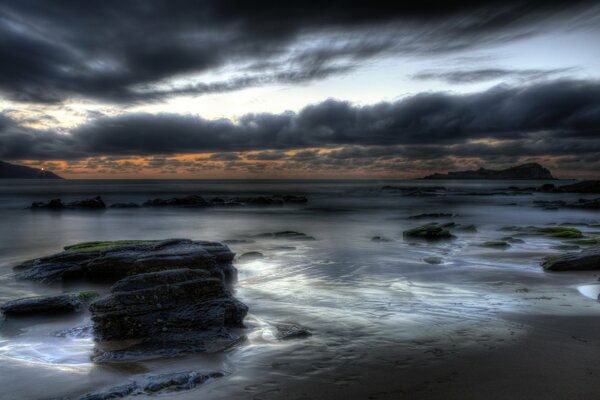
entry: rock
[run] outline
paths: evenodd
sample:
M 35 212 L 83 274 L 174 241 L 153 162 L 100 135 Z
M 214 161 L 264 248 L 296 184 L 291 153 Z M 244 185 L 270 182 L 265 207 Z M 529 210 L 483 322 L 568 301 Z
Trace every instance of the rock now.
M 56 210 L 65 208 L 65 206 L 61 199 L 53 199 L 46 203 L 42 202 L 35 202 L 31 204 L 30 208 L 33 209 L 56 209 Z
M 560 208 L 574 208 L 583 209 L 596 210 L 600 209 L 600 198 L 595 199 L 580 199 L 576 202 L 568 203 L 562 200 L 555 200 L 551 201 L 545 200 L 540 200 L 534 201 L 534 206 L 546 209 L 547 210 L 556 210 Z
M 567 271 L 590 270 L 600 270 L 600 249 L 591 249 L 576 253 L 569 253 L 564 255 L 552 256 L 543 260 L 541 264 L 545 271 Z
M 381 236 L 373 236 L 371 239 L 371 241 L 376 242 L 391 242 L 392 240 L 388 238 Z
M 552 249 L 559 250 L 571 251 L 572 250 L 579 250 L 580 248 L 580 246 L 576 245 L 554 245 L 556 246 L 551 246 Z
M 506 237 L 502 237 L 501 240 L 510 243 L 524 243 L 524 240 L 520 239 L 521 238 L 516 238 L 509 236 L 504 236 Z
M 490 179 L 513 180 L 540 180 L 555 179 L 552 175 L 549 170 L 537 163 L 529 163 L 502 170 L 494 170 L 481 168 L 477 170 L 461 171 L 450 172 L 446 174 L 440 174 L 438 173 L 424 177 L 424 179 L 479 179 L 486 180 Z
M 263 259 L 264 257 L 265 256 L 261 253 L 256 251 L 250 251 L 252 252 L 247 252 L 241 255 L 238 259 L 241 261 L 250 261 L 254 260 Z
M 440 257 L 431 256 L 423 258 L 423 261 L 429 264 L 441 264 L 445 261 Z
M 228 240 L 223 240 L 222 243 L 229 244 L 246 244 L 255 243 L 255 241 L 254 240 L 246 239 L 226 239 Z
M 216 242 L 194 241 L 187 239 L 169 239 L 161 241 L 138 241 L 92 242 L 67 247 L 66 251 L 57 254 L 26 262 L 16 267 L 16 278 L 45 282 L 80 279 L 101 282 L 113 282 L 130 275 L 171 269 L 186 268 L 207 270 L 212 276 L 218 277 L 228 283 L 234 282 L 237 278 L 237 271 L 232 264 L 234 255 L 227 246 Z
M 553 184 L 547 183 L 549 184 L 544 184 L 535 190 L 541 192 L 554 193 L 558 191 L 556 186 Z
M 450 239 L 455 238 L 448 230 L 442 227 L 435 223 L 431 223 L 402 232 L 405 237 L 422 239 L 431 240 Z
M 141 207 L 139 204 L 131 202 L 127 203 L 114 203 L 110 205 L 110 208 L 139 208 Z
M 74 201 L 67 204 L 64 204 L 61 199 L 53 199 L 46 203 L 40 202 L 35 202 L 31 204 L 30 208 L 33 209 L 78 209 L 101 210 L 105 209 L 106 205 L 100 196 L 97 196 L 94 198 Z
M 484 242 L 479 245 L 480 247 L 493 248 L 497 248 L 506 249 L 510 247 L 510 244 L 505 241 L 486 241 L 488 242 Z
M 600 193 L 600 180 L 587 180 L 572 184 L 560 186 L 558 189 L 559 192 L 568 193 Z
M 455 229 L 459 231 L 466 232 L 477 232 L 477 229 L 475 225 L 471 224 L 465 225 L 459 224 Z
M 266 238 L 277 239 L 298 240 L 302 240 L 311 241 L 316 239 L 311 236 L 305 234 L 301 232 L 291 231 L 280 231 L 278 232 L 268 233 L 264 233 L 253 236 L 256 238 Z
M 78 400 L 106 400 L 119 398 L 123 398 L 128 396 L 151 395 L 176 392 L 193 389 L 211 379 L 216 378 L 223 377 L 224 373 L 218 372 L 186 371 L 185 372 L 171 373 L 145 377 L 144 382 L 139 383 L 135 382 L 111 388 L 106 391 L 84 395 Z
M 158 198 L 146 201 L 143 204 L 144 207 L 163 207 L 167 206 L 174 207 L 206 207 L 211 204 L 201 196 L 197 195 L 192 195 L 181 198 L 176 198 L 164 199 Z
M 95 198 L 75 201 L 67 204 L 66 208 L 79 209 L 105 209 L 106 205 L 100 196 L 96 196 Z
M 283 323 L 279 323 L 274 325 L 277 331 L 275 336 L 279 340 L 289 340 L 293 339 L 306 338 L 312 336 L 312 333 L 306 328 L 296 324 Z
M 130 360 L 160 356 L 174 356 L 186 353 L 220 351 L 237 343 L 240 338 L 230 333 L 229 328 L 242 328 L 248 307 L 236 299 L 230 294 L 222 280 L 211 276 L 206 270 L 177 269 L 164 271 L 140 274 L 122 279 L 112 286 L 110 294 L 95 301 L 90 306 L 95 335 L 98 342 L 134 340 L 139 343 L 124 349 L 102 352 L 93 360 L 98 362 Z
M 128 384 L 114 387 L 104 392 L 95 393 L 89 394 L 83 396 L 78 400 L 107 400 L 127 397 L 128 396 L 141 391 L 141 388 L 134 382 Z
M 187 372 L 172 373 L 153 376 L 147 378 L 147 382 L 144 386 L 142 390 L 148 393 L 155 393 L 172 392 L 192 389 L 212 378 L 224 377 L 223 373 L 219 372 L 204 373 L 197 371 L 185 371 Z
M 425 213 L 421 214 L 410 216 L 406 219 L 430 219 L 447 218 L 451 218 L 455 216 L 454 214 L 446 213 Z
M 98 292 L 82 292 L 73 294 L 65 294 L 54 296 L 43 296 L 26 298 L 10 301 L 4 304 L 0 309 L 5 315 L 22 315 L 66 313 L 77 312 L 81 310 L 83 306 L 94 298 L 98 296 Z

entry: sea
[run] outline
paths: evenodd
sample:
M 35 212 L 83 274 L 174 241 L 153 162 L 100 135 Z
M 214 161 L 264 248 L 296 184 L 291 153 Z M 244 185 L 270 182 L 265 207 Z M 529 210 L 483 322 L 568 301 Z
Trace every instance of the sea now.
M 21 262 L 61 251 L 64 246 L 85 241 L 184 238 L 230 242 L 229 246 L 238 256 L 251 251 L 261 252 L 265 258 L 234 261 L 240 276 L 233 290 L 236 297 L 249 306 L 244 342 L 226 352 L 117 364 L 95 364 L 90 360 L 96 348 L 87 311 L 70 317 L 45 317 L 5 320 L 0 327 L 0 399 L 44 399 L 75 398 L 157 374 L 192 370 L 219 371 L 226 375 L 189 391 L 168 393 L 165 398 L 242 399 L 280 398 L 287 385 L 349 385 L 353 377 L 347 373 L 348 367 L 364 364 L 365 368 L 412 367 L 442 362 L 453 354 L 502 348 L 526 336 L 533 328 L 515 320 L 514 315 L 600 316 L 595 274 L 545 273 L 539 264 L 544 257 L 566 252 L 555 247 L 567 243 L 564 239 L 538 235 L 521 235 L 513 227 L 569 225 L 590 236 L 599 233 L 599 211 L 536 208 L 534 200 L 576 200 L 594 195 L 541 193 L 525 190 L 546 182 L 536 181 L 318 180 L 1 180 L 0 185 L 0 303 L 18 298 L 72 291 L 79 288 L 49 286 L 15 280 L 12 268 Z M 150 208 L 91 210 L 28 210 L 32 202 L 61 198 L 64 202 L 99 196 L 107 203 L 142 202 L 154 198 L 181 197 L 194 194 L 208 198 L 268 195 L 303 195 L 309 200 L 303 204 L 197 208 Z M 431 222 L 474 225 L 475 229 L 454 231 L 455 239 L 437 242 L 416 241 L 402 235 L 405 230 Z M 294 323 L 310 329 L 312 337 L 286 341 L 276 340 L 275 324 Z M 311 236 L 315 240 L 257 237 L 261 233 L 295 231 Z M 482 247 L 481 243 L 500 240 L 508 235 L 519 239 L 505 248 Z M 433 195 L 419 195 L 419 190 L 441 185 L 446 189 Z M 409 218 L 423 213 L 444 213 L 452 216 Z M 105 293 L 109 288 L 98 284 L 92 288 Z M 426 262 L 435 256 L 436 264 Z

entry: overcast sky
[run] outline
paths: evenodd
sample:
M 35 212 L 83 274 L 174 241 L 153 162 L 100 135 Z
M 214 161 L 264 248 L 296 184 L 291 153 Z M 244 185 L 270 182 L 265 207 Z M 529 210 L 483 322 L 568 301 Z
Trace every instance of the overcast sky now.
M 594 2 L 512 1 L 477 1 L 438 5 L 434 2 L 316 1 L 124 1 L 5 1 L 0 4 L 0 159 L 48 168 L 70 178 L 194 177 L 203 178 L 238 177 L 264 178 L 303 177 L 418 177 L 431 172 L 483 167 L 505 167 L 529 161 L 541 162 L 561 177 L 600 177 L 600 6 Z

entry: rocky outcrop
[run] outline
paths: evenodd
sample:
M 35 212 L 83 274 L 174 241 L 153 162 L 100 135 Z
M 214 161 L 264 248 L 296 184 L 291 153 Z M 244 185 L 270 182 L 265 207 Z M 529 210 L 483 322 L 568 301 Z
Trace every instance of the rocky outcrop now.
M 79 279 L 94 281 L 114 282 L 125 277 L 142 273 L 181 268 L 202 269 L 230 284 L 237 279 L 237 271 L 232 264 L 234 255 L 227 246 L 216 242 L 194 241 L 187 239 L 169 239 L 161 241 L 149 241 L 93 242 L 87 246 L 81 245 L 68 247 L 68 250 L 51 256 L 29 261 L 15 267 L 17 279 L 31 280 L 45 282 Z
M 106 205 L 100 196 L 95 197 L 95 198 L 79 200 L 64 204 L 61 199 L 53 199 L 46 203 L 42 202 L 33 202 L 29 208 L 34 209 L 53 209 L 57 210 L 62 209 L 81 209 L 102 210 L 106 208 Z
M 444 174 L 437 173 L 424 177 L 424 179 L 478 179 L 487 180 L 491 179 L 504 180 L 546 180 L 555 179 L 549 170 L 537 163 L 529 163 L 502 170 L 494 170 L 482 168 L 477 170 L 457 171 Z
M 403 232 L 403 235 L 408 238 L 413 238 L 431 240 L 451 239 L 455 237 L 447 229 L 440 225 L 435 223 L 431 223 L 425 225 L 408 230 Z
M 569 202 L 562 200 L 537 200 L 533 202 L 535 207 L 542 208 L 546 210 L 557 210 L 561 208 L 571 208 L 593 210 L 600 210 L 600 198 L 596 199 L 580 199 L 575 202 Z
M 19 165 L 9 163 L 0 161 L 0 179 L 64 179 L 50 171 Z
M 0 311 L 7 315 L 24 315 L 47 314 L 68 313 L 81 311 L 85 304 L 97 296 L 97 292 L 80 292 L 82 293 L 66 294 L 53 296 L 39 297 L 32 297 L 14 300 L 6 303 L 0 307 Z
M 547 271 L 568 271 L 591 270 L 600 270 L 600 249 L 591 249 L 576 253 L 571 253 L 563 255 L 553 256 L 549 257 L 542 261 L 541 266 Z
M 138 204 L 133 202 L 128 202 L 130 203 L 114 203 L 110 205 L 110 208 L 138 208 L 142 207 Z
M 141 274 L 124 278 L 112 286 L 110 294 L 97 300 L 90 305 L 95 336 L 98 342 L 131 340 L 141 342 L 132 347 L 104 352 L 96 356 L 96 361 L 110 361 L 143 358 L 157 356 L 172 356 L 180 354 L 221 350 L 236 343 L 240 339 L 229 332 L 229 328 L 241 328 L 248 308 L 232 296 L 227 289 L 223 280 L 212 276 L 208 271 L 187 269 L 172 270 Z
M 211 204 L 201 196 L 197 195 L 192 195 L 181 198 L 176 198 L 164 199 L 158 198 L 146 201 L 143 204 L 144 207 L 163 207 L 167 206 L 172 207 L 207 207 Z

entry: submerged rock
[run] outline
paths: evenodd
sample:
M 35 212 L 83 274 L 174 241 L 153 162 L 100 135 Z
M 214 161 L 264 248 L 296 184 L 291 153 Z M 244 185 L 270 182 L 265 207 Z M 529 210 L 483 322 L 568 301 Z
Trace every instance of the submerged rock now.
M 278 231 L 280 232 L 266 233 L 258 234 L 253 237 L 258 238 L 266 238 L 277 239 L 298 240 L 303 240 L 310 241 L 315 240 L 315 238 L 306 234 L 301 232 L 291 231 Z
M 273 326 L 277 329 L 276 336 L 277 340 L 289 340 L 293 339 L 306 338 L 312 336 L 312 333 L 306 328 L 296 324 L 284 323 L 280 323 Z
M 236 343 L 240 339 L 229 332 L 228 328 L 242 328 L 248 308 L 230 294 L 222 280 L 211 276 L 208 271 L 187 269 L 172 270 L 140 274 L 123 279 L 112 286 L 110 294 L 97 300 L 90 305 L 96 340 L 100 342 L 134 340 L 141 342 L 134 346 L 105 352 L 96 357 L 94 361 L 111 361 L 144 358 L 159 356 L 173 356 L 185 353 L 205 352 L 222 350 Z
M 441 264 L 444 262 L 443 258 L 434 256 L 424 257 L 423 261 L 429 264 Z
M 252 252 L 247 252 L 241 255 L 238 259 L 241 261 L 248 261 L 261 259 L 265 258 L 263 254 L 257 251 L 250 251 Z
M 386 237 L 382 236 L 373 236 L 371 239 L 371 241 L 376 242 L 391 242 L 392 240 Z
M 232 264 L 234 255 L 227 246 L 216 242 L 194 241 L 187 239 L 170 239 L 161 241 L 128 241 L 106 242 L 90 242 L 67 247 L 65 251 L 57 254 L 26 262 L 15 267 L 17 279 L 31 280 L 45 282 L 78 279 L 113 282 L 128 276 L 148 272 L 182 268 L 202 269 L 228 283 L 234 282 L 237 278 L 237 271 Z
M 23 315 L 68 313 L 80 311 L 87 302 L 98 296 L 97 292 L 80 292 L 82 293 L 55 295 L 57 296 L 44 296 L 24 298 L 10 301 L 4 304 L 0 309 L 5 315 Z
M 402 232 L 405 237 L 422 239 L 431 240 L 450 239 L 455 238 L 448 230 L 441 226 L 435 223 L 431 223 Z
M 486 241 L 488 242 L 484 242 L 479 245 L 480 247 L 493 248 L 497 248 L 506 249 L 510 247 L 511 247 L 509 243 L 505 241 Z
M 589 270 L 600 270 L 600 249 L 589 249 L 591 250 L 586 250 L 579 253 L 571 253 L 563 255 L 553 256 L 546 258 L 541 264 L 545 271 L 566 271 Z
M 410 216 L 406 219 L 428 219 L 447 218 L 451 218 L 455 216 L 454 214 L 446 213 L 425 213 L 421 214 Z
M 152 395 L 176 392 L 193 389 L 211 379 L 216 378 L 223 377 L 224 373 L 218 372 L 188 371 L 182 372 L 163 374 L 146 377 L 143 382 L 138 383 L 134 382 L 109 389 L 107 391 L 84 395 L 78 400 L 104 400 L 127 397 L 127 396 L 148 395 Z

